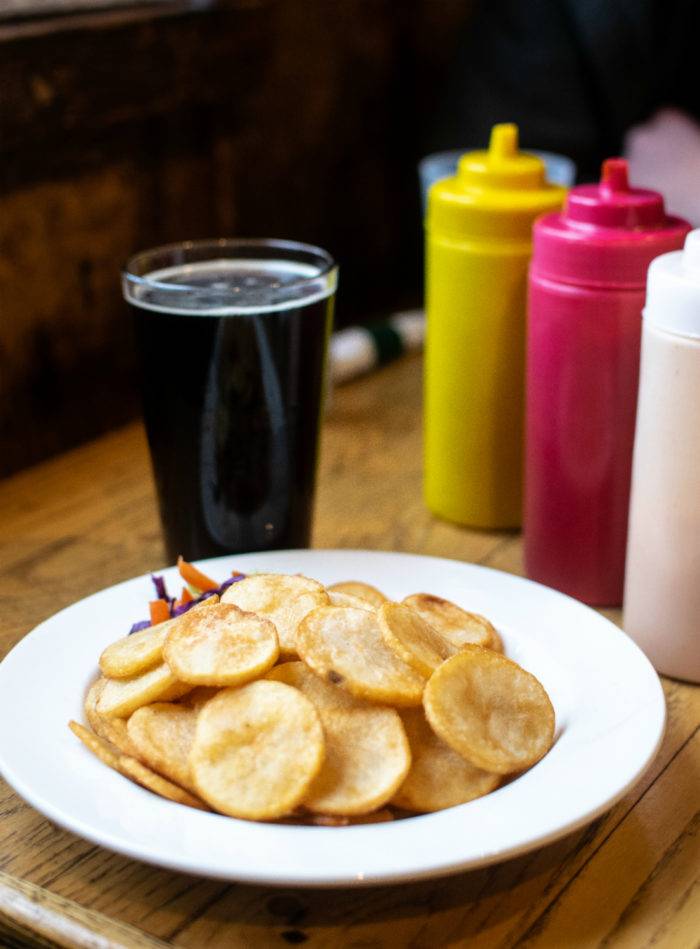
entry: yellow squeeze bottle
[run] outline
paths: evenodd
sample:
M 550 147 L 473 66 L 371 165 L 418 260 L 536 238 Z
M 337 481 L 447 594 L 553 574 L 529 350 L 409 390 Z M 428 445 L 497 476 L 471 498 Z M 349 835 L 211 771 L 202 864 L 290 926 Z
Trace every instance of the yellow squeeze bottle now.
M 518 130 L 514 124 L 494 125 L 488 150 L 463 155 L 456 176 L 436 182 L 429 191 L 426 224 L 426 332 L 424 432 L 425 439 L 424 486 L 426 504 L 435 515 L 463 524 L 483 528 L 513 528 L 521 524 L 526 287 L 531 248 L 532 223 L 539 214 L 560 208 L 567 189 L 547 183 L 544 163 L 537 157 L 518 151 Z

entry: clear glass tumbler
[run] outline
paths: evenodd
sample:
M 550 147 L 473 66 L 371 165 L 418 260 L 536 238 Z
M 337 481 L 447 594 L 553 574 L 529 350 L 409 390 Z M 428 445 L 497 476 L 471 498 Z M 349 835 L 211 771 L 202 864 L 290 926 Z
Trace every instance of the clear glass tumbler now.
M 228 553 L 309 546 L 328 339 L 331 329 L 338 266 L 323 249 L 295 242 L 272 240 L 216 240 L 171 245 L 137 254 L 128 261 L 122 277 L 123 294 L 133 310 L 141 373 L 144 413 L 168 557 L 194 559 Z

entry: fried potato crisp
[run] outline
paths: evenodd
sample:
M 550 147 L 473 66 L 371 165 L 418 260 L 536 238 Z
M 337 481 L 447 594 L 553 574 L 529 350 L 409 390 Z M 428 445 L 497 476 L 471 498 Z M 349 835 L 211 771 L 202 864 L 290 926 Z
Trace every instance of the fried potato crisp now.
M 500 776 L 474 767 L 438 737 L 427 722 L 423 708 L 402 709 L 400 715 L 411 747 L 412 765 L 406 778 L 392 799 L 393 804 L 409 811 L 430 812 L 462 804 L 489 793 L 500 784 Z
M 164 642 L 170 628 L 177 620 L 167 620 L 167 621 L 126 636 L 109 645 L 100 656 L 99 665 L 103 675 L 112 678 L 123 678 L 133 676 L 152 668 L 161 662 Z
M 335 590 L 327 589 L 330 605 L 337 606 L 349 606 L 357 608 L 374 609 L 374 607 L 367 601 L 355 596 Z
M 464 610 L 452 602 L 432 594 L 418 593 L 404 598 L 403 603 L 418 612 L 439 634 L 459 648 L 467 644 L 474 644 L 489 648 L 498 648 L 500 638 L 492 625 L 485 617 Z
M 418 612 L 403 604 L 386 601 L 377 611 L 378 621 L 384 641 L 390 650 L 427 679 L 441 662 L 458 652 L 458 648 L 447 639 L 440 635 Z
M 179 680 L 197 685 L 231 686 L 245 683 L 263 674 L 274 665 L 280 653 L 276 629 L 269 620 L 255 614 L 244 612 L 233 604 L 221 603 L 208 610 L 200 612 L 191 611 L 183 615 L 177 625 L 173 626 L 168 633 L 163 652 L 166 663 Z
M 108 718 L 97 711 L 97 702 L 108 679 L 102 677 L 95 681 L 89 689 L 85 699 L 84 708 L 86 719 L 95 734 L 113 745 L 123 753 L 131 755 L 135 754 L 135 750 L 128 736 L 125 720 L 120 718 Z
M 99 661 L 100 668 L 104 675 L 110 678 L 120 678 L 131 677 L 151 669 L 162 661 L 163 647 L 167 636 L 172 627 L 180 623 L 184 617 L 196 612 L 206 611 L 219 602 L 217 594 L 197 604 L 181 617 L 174 618 L 121 638 L 106 648 L 101 655 Z
M 123 754 L 131 756 L 138 756 L 137 751 L 129 736 L 127 728 L 127 720 L 122 718 L 110 718 L 102 717 L 102 734 L 104 738 L 112 744 Z
M 462 652 L 444 662 L 433 674 L 427 684 L 423 700 L 427 718 L 434 731 L 451 747 L 476 767 L 501 774 L 524 770 L 540 760 L 552 745 L 555 721 L 554 711 L 548 695 L 537 679 L 514 662 L 495 652 L 476 646 L 465 646 Z
M 220 691 L 218 687 L 198 686 L 184 696 L 179 704 L 185 705 L 198 711 L 205 702 L 206 702 Z
M 97 713 L 97 703 L 107 680 L 103 676 L 94 681 L 87 691 L 84 702 L 84 713 L 89 725 L 98 736 L 102 737 L 100 730 L 102 720 L 102 716 Z
M 384 594 L 372 585 L 359 581 L 343 581 L 328 586 L 329 593 L 334 592 L 341 593 L 352 596 L 369 604 L 374 608 L 377 608 L 388 599 Z
M 296 689 L 280 682 L 261 680 L 236 688 L 225 689 L 205 704 L 200 711 L 190 761 L 194 782 L 202 798 L 218 811 L 236 817 L 261 820 L 271 820 L 289 814 L 302 802 L 323 763 L 325 742 L 320 718 L 313 704 Z
M 389 708 L 373 706 L 324 681 L 301 662 L 290 662 L 276 667 L 268 673 L 267 679 L 286 683 L 298 689 L 314 704 L 320 716 L 326 743 L 326 752 L 323 765 L 303 802 L 304 809 L 314 813 L 343 816 L 367 814 L 384 805 L 392 796 L 407 774 L 411 760 L 407 739 L 397 712 Z
M 297 648 L 300 656 L 312 670 L 331 684 L 339 685 L 357 697 L 380 703 L 402 706 L 420 705 L 425 679 L 390 650 L 383 640 L 376 613 L 363 609 L 330 606 L 319 608 L 308 614 L 300 624 L 297 633 Z
M 135 751 L 134 755 L 149 767 L 178 785 L 196 793 L 192 779 L 189 756 L 194 739 L 198 711 L 187 706 L 169 703 L 155 703 L 136 710 L 129 719 L 127 724 L 128 734 Z
M 108 742 L 91 731 L 78 722 L 70 721 L 68 726 L 71 730 L 90 751 L 105 764 L 114 770 L 118 770 L 119 754 Z
M 108 743 L 75 721 L 69 721 L 69 727 L 73 732 L 104 764 L 158 795 L 182 804 L 201 809 L 207 809 L 201 800 L 157 774 L 131 756 L 120 754 Z
M 258 574 L 232 584 L 223 595 L 221 602 L 237 606 L 243 611 L 255 613 L 271 621 L 274 625 L 278 634 L 280 652 L 283 657 L 296 657 L 295 636 L 298 624 L 308 612 L 329 602 L 325 588 L 317 581 L 300 575 Z
M 168 701 L 182 696 L 192 689 L 192 685 L 178 680 L 167 664 L 162 663 L 153 669 L 134 677 L 122 679 L 106 679 L 96 704 L 96 710 L 99 715 L 110 717 L 125 718 L 138 708 L 156 701 Z
M 359 815 L 354 817 L 317 814 L 308 814 L 300 813 L 290 818 L 285 819 L 280 822 L 315 826 L 336 827 L 354 826 L 362 824 L 371 824 L 389 822 L 394 820 L 394 815 L 389 809 L 381 809 L 365 815 Z
M 117 770 L 125 776 L 157 795 L 177 803 L 203 810 L 209 810 L 200 799 L 151 770 L 140 761 L 129 756 L 122 755 L 119 759 Z

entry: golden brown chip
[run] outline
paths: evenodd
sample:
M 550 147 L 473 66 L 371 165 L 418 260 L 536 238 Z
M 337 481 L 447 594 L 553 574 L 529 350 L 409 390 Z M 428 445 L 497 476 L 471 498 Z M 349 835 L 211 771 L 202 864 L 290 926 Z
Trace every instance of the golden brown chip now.
M 418 612 L 403 604 L 386 601 L 377 612 L 380 628 L 385 643 L 396 655 L 422 675 L 428 678 L 441 662 L 458 652 L 458 648 L 448 640 L 439 634 Z
M 133 757 L 137 757 L 150 768 L 182 787 L 195 792 L 189 762 L 189 755 L 193 743 L 198 711 L 185 705 L 166 703 L 155 703 L 136 710 L 128 720 L 128 735 L 135 750 Z
M 547 693 L 537 679 L 514 662 L 493 651 L 476 646 L 465 646 L 461 652 L 446 661 L 433 673 L 425 688 L 424 703 L 427 718 L 434 731 L 451 747 L 476 767 L 501 774 L 524 770 L 540 760 L 553 744 L 555 714 Z
M 274 625 L 268 620 L 255 614 L 244 612 L 232 604 L 219 603 L 215 608 L 200 612 L 191 611 L 182 616 L 179 622 L 168 633 L 163 652 L 166 663 L 179 680 L 197 685 L 230 686 L 242 684 L 260 676 L 273 666 L 279 655 L 278 637 Z
M 356 596 L 331 589 L 327 589 L 330 605 L 337 606 L 349 606 L 357 608 L 374 609 L 371 603 Z
M 326 743 L 324 764 L 304 800 L 304 808 L 315 813 L 347 816 L 371 813 L 390 799 L 407 774 L 411 759 L 405 733 L 398 715 L 393 709 L 373 706 L 324 681 L 301 662 L 290 662 L 276 667 L 268 673 L 267 679 L 284 682 L 298 689 L 314 704 L 320 716 Z
M 97 703 L 107 680 L 101 676 L 93 682 L 85 696 L 84 705 L 85 716 L 89 725 L 97 735 L 103 738 L 107 736 L 101 734 L 101 730 L 102 716 L 97 713 Z
M 200 711 L 190 759 L 194 783 L 203 799 L 221 813 L 248 819 L 269 820 L 284 816 L 294 810 L 303 800 L 322 765 L 324 754 L 324 736 L 319 716 L 313 704 L 296 689 L 280 682 L 261 680 L 236 688 L 224 689 L 204 705 Z
M 128 755 L 120 754 L 106 741 L 94 734 L 79 723 L 70 720 L 69 726 L 76 736 L 107 766 L 158 795 L 179 803 L 200 809 L 208 809 L 201 800 L 152 771 L 138 760 Z
M 431 594 L 419 593 L 404 598 L 403 603 L 416 611 L 442 636 L 460 649 L 467 644 L 479 645 L 488 648 L 496 648 L 500 640 L 497 631 L 486 618 L 478 614 L 468 612 L 450 601 Z
M 489 793 L 500 784 L 500 776 L 474 767 L 436 735 L 428 723 L 422 708 L 401 709 L 400 715 L 409 741 L 412 758 L 411 768 L 405 780 L 392 799 L 393 804 L 409 811 L 430 812 L 462 804 Z
M 322 607 L 307 615 L 300 624 L 297 633 L 297 649 L 302 659 L 318 675 L 335 685 L 339 685 L 356 696 L 375 702 L 403 706 L 420 705 L 425 679 L 388 649 L 382 637 L 376 613 L 367 610 L 347 607 Z
M 96 710 L 99 715 L 108 717 L 125 718 L 138 708 L 156 701 L 168 701 L 182 696 L 192 689 L 192 684 L 179 681 L 164 662 L 152 669 L 135 677 L 120 679 L 106 679 L 96 703 Z
M 123 754 L 131 756 L 137 756 L 137 751 L 129 736 L 127 728 L 127 720 L 122 718 L 108 718 L 103 716 L 101 719 L 101 729 L 100 734 Z
M 118 770 L 119 753 L 105 740 L 95 734 L 78 722 L 70 721 L 68 726 L 73 732 L 89 750 L 105 764 L 115 770 Z
M 499 632 L 493 627 L 490 632 L 491 634 L 491 642 L 488 648 L 500 653 L 504 653 L 504 646 L 502 638 Z
M 179 704 L 198 710 L 206 702 L 220 691 L 218 687 L 198 686 L 184 696 Z
M 167 621 L 126 636 L 109 645 L 102 653 L 99 660 L 100 669 L 105 676 L 112 678 L 122 678 L 134 676 L 154 667 L 162 661 L 163 644 L 170 628 L 178 620 L 167 620 Z
M 387 598 L 384 594 L 372 585 L 359 581 L 343 581 L 331 585 L 327 588 L 329 592 L 333 592 L 342 593 L 359 599 L 369 604 L 374 608 L 378 608 Z
M 316 581 L 301 575 L 267 574 L 256 574 L 248 577 L 231 585 L 224 594 L 221 602 L 237 606 L 243 611 L 255 613 L 271 621 L 274 625 L 278 635 L 280 652 L 283 657 L 296 657 L 295 638 L 296 628 L 303 617 L 314 608 L 329 604 L 328 595 L 322 585 Z
M 117 769 L 120 773 L 157 795 L 177 803 L 203 810 L 209 810 L 203 801 L 175 784 L 169 781 L 153 771 L 138 760 L 129 756 L 121 755 L 118 760 Z
M 133 755 L 135 750 L 128 737 L 125 720 L 120 718 L 109 718 L 97 712 L 97 702 L 108 679 L 100 678 L 93 683 L 86 695 L 84 709 L 87 721 L 95 734 L 113 745 L 123 753 Z
M 333 827 L 341 827 L 388 822 L 394 820 L 394 815 L 389 809 L 383 809 L 368 814 L 351 817 L 320 814 L 315 815 L 301 813 L 291 818 L 287 818 L 282 822 L 316 826 Z

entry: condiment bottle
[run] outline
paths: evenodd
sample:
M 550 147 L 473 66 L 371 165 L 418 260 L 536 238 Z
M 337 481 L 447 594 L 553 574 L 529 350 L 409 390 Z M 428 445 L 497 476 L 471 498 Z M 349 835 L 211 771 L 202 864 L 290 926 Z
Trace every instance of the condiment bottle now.
M 661 195 L 653 191 L 630 188 L 625 160 L 611 158 L 604 163 L 600 184 L 577 186 L 569 192 L 564 213 L 546 215 L 535 224 L 533 256 L 529 281 L 526 417 L 525 507 L 524 540 L 526 575 L 593 605 L 616 606 L 622 601 L 629 494 L 639 367 L 639 352 L 647 267 L 656 255 L 681 247 L 689 226 L 685 221 L 666 215 Z
M 532 224 L 538 214 L 561 206 L 566 189 L 546 183 L 544 163 L 538 158 L 519 151 L 517 126 L 506 124 L 493 127 L 489 149 L 463 155 L 456 176 L 436 182 L 429 190 L 426 229 L 425 466 L 424 487 L 426 504 L 433 513 L 452 521 L 482 528 L 516 527 L 521 523 L 523 411 L 526 277 L 531 251 Z
M 683 250 L 657 257 L 649 269 L 646 305 L 644 312 L 639 395 L 634 453 L 624 604 L 624 629 L 638 642 L 659 672 L 700 683 L 700 229 L 689 233 Z

